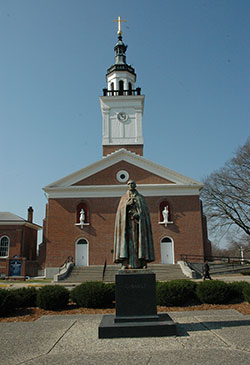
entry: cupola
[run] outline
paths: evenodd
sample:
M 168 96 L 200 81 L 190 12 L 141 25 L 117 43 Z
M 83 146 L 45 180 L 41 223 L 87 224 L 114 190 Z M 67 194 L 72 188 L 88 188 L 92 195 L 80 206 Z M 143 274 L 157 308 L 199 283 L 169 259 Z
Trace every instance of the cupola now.
M 118 16 L 118 40 L 114 48 L 115 56 L 115 63 L 107 69 L 106 77 L 107 87 L 103 89 L 103 95 L 100 99 L 103 121 L 103 154 L 106 155 L 119 149 L 124 148 L 142 155 L 143 151 L 142 122 L 142 118 L 144 106 L 144 95 L 141 95 L 141 89 L 135 87 L 136 75 L 134 68 L 126 63 L 126 57 L 127 45 L 124 44 L 122 37 L 121 25 L 122 19 Z

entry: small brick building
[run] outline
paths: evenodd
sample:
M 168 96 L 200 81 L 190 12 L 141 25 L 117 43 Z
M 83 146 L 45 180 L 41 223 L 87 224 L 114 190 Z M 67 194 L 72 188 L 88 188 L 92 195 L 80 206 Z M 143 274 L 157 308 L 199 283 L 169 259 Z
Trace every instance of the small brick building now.
M 38 268 L 37 253 L 37 231 L 43 228 L 42 227 L 33 223 L 33 211 L 32 207 L 29 207 L 28 212 L 28 219 L 26 220 L 14 214 L 7 212 L 0 212 L 0 273 L 1 277 L 36 276 Z
M 126 192 L 128 179 L 136 180 L 137 189 L 146 199 L 150 213 L 156 257 L 155 263 L 161 263 L 172 264 L 180 260 L 182 254 L 195 255 L 205 255 L 210 253 L 210 246 L 207 238 L 206 223 L 199 195 L 203 184 L 144 158 L 143 149 L 142 121 L 144 105 L 144 96 L 139 88 L 135 88 L 136 75 L 134 69 L 126 63 L 126 49 L 120 32 L 115 49 L 115 64 L 107 70 L 107 88 L 103 90 L 103 95 L 100 100 L 103 122 L 103 158 L 88 166 L 45 187 L 48 198 L 43 229 L 43 241 L 40 247 L 39 257 L 41 268 L 46 269 L 46 276 L 51 277 L 57 272 L 68 256 L 73 256 L 75 263 L 80 266 L 93 265 L 113 264 L 113 239 L 116 210 L 121 196 Z M 163 209 L 167 210 L 167 219 L 163 214 Z

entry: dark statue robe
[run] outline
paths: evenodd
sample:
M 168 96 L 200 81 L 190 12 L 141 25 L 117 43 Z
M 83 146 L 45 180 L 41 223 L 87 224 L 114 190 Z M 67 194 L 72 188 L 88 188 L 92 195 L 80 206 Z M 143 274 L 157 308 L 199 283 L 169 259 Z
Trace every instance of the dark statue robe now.
M 155 260 L 154 249 L 150 217 L 144 197 L 135 190 L 134 192 L 129 191 L 124 195 L 121 198 L 116 215 L 114 239 L 114 263 L 123 263 L 129 268 L 141 268 L 146 265 L 147 262 L 151 262 Z

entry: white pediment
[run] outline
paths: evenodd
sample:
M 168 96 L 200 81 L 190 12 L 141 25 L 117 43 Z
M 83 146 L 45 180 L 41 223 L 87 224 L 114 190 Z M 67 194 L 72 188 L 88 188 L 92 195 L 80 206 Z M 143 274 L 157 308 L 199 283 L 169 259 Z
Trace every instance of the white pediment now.
M 43 190 L 51 197 L 66 197 L 66 191 L 68 197 L 93 196 L 106 196 L 106 192 L 110 196 L 121 196 L 127 188 L 126 184 L 117 185 L 95 186 L 94 185 L 88 186 L 73 186 L 83 180 L 106 169 L 119 162 L 124 161 L 139 168 L 143 169 L 155 175 L 172 182 L 172 184 L 145 184 L 138 184 L 138 190 L 146 195 L 161 195 L 167 188 L 171 195 L 175 194 L 174 190 L 178 189 L 183 191 L 183 195 L 197 194 L 202 187 L 201 183 L 167 168 L 148 160 L 141 156 L 140 156 L 123 148 L 104 157 L 100 160 L 81 169 L 50 184 L 44 187 Z

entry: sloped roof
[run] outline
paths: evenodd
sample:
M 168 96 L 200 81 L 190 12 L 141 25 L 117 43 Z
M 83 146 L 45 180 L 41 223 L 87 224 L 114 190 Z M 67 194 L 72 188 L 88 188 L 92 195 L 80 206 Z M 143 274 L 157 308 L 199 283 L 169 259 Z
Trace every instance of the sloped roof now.
M 26 221 L 22 218 L 12 213 L 8 212 L 0 212 L 0 221 L 12 221 L 16 222 L 16 221 L 20 222 L 24 222 Z
M 42 227 L 36 224 L 30 222 L 10 212 L 0 212 L 0 225 L 25 225 L 33 228 L 37 230 L 40 230 Z

